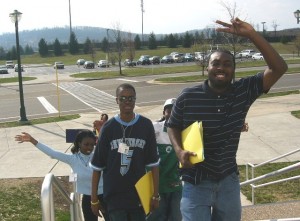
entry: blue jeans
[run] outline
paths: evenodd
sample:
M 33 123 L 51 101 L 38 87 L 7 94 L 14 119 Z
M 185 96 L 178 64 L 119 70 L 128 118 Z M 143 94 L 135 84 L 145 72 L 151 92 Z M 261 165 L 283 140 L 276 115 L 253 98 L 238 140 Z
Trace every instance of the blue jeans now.
M 182 194 L 182 192 L 180 191 L 175 191 L 177 192 L 165 193 L 160 193 L 161 200 L 160 200 L 159 204 L 159 208 L 156 209 L 147 219 L 147 221 L 181 221 L 182 219 L 180 209 L 180 202 Z
M 193 185 L 184 181 L 183 188 L 181 204 L 181 212 L 183 217 L 183 221 L 241 221 L 241 210 L 240 189 L 239 178 L 236 173 L 232 173 L 223 179 L 218 181 L 216 180 L 206 179 L 201 181 L 199 185 Z
M 114 210 L 110 212 L 109 211 L 109 215 L 110 221 L 144 221 L 145 219 L 145 214 L 143 209 L 141 207 L 140 209 L 128 210 Z

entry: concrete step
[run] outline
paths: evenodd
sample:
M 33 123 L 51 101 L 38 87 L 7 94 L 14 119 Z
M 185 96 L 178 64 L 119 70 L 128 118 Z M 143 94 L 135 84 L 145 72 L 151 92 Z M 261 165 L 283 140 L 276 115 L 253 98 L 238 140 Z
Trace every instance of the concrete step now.
M 242 209 L 242 221 L 260 221 L 264 220 L 275 221 L 291 221 L 289 220 L 297 221 L 295 220 L 300 221 L 300 200 L 283 202 L 265 204 L 251 205 L 243 206 Z

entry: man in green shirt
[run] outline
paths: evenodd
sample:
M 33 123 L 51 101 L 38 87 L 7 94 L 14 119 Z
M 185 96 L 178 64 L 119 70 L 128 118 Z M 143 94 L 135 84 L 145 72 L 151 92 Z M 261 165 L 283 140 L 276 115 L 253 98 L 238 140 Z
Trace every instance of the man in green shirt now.
M 160 159 L 159 172 L 160 181 L 159 179 L 159 192 L 161 200 L 160 199 L 159 208 L 154 211 L 149 217 L 146 221 L 181 221 L 182 219 L 180 209 L 180 205 L 182 186 L 178 170 L 178 160 L 175 153 L 170 141 L 169 137 L 167 133 L 167 129 L 166 125 L 170 115 L 175 98 L 172 98 L 165 101 L 163 112 L 164 120 L 159 122 L 153 122 Z

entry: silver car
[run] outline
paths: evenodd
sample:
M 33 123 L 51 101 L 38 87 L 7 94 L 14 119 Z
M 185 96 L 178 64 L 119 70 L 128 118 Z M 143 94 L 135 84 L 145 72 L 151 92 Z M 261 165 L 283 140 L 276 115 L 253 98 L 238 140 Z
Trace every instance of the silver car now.
M 64 63 L 62 62 L 55 62 L 54 65 L 54 69 L 64 69 Z
M 6 66 L 5 65 L 1 65 L 0 68 L 0 74 L 8 74 L 8 70 Z

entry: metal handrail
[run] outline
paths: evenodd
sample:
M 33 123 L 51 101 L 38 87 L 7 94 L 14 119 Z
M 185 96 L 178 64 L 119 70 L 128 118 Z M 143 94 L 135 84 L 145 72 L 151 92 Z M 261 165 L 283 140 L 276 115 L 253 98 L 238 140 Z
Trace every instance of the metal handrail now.
M 45 221 L 55 221 L 54 201 L 53 198 L 53 186 L 55 187 L 67 202 L 70 205 L 70 209 L 71 221 L 79 221 L 78 216 L 78 209 L 76 193 L 71 193 L 69 198 L 69 194 L 65 191 L 57 179 L 52 173 L 48 173 L 45 177 L 42 185 L 41 194 L 42 216 L 42 220 Z
M 271 172 L 260 176 L 240 183 L 241 186 L 251 184 L 253 183 L 261 180 L 267 178 L 277 175 L 278 175 L 295 170 L 295 169 L 299 169 L 300 167 L 300 162 L 296 163 L 292 165 L 279 169 L 276 171 Z
M 249 163 L 246 164 L 246 181 L 240 183 L 241 186 L 250 184 L 252 188 L 252 203 L 254 206 L 255 200 L 254 192 L 255 188 L 256 188 L 265 186 L 282 182 L 300 178 L 299 176 L 294 177 L 290 178 L 286 178 L 281 180 L 274 181 L 267 183 L 258 185 L 254 185 L 253 183 L 273 176 L 289 172 L 293 170 L 298 169 L 300 168 L 300 162 L 283 168 L 261 176 L 254 178 L 254 169 L 261 166 L 266 165 L 266 164 L 280 159 L 300 151 L 300 148 L 293 151 L 287 153 L 275 158 L 266 161 L 256 165 Z M 249 172 L 248 166 L 252 167 L 251 168 L 251 179 L 249 180 L 248 174 Z
M 255 203 L 255 197 L 254 193 L 256 188 L 263 187 L 274 184 L 276 184 L 292 180 L 299 179 L 300 179 L 300 175 L 296 176 L 295 176 L 287 178 L 274 181 L 270 182 L 257 185 L 251 184 L 250 185 L 252 189 L 252 205 L 256 204 Z
M 246 166 L 246 180 L 248 180 L 249 176 L 248 178 L 248 174 L 249 170 L 248 167 L 249 165 L 252 169 L 251 175 L 252 175 L 251 177 L 253 180 L 254 176 L 254 168 L 256 168 L 267 164 L 275 161 L 285 157 L 291 155 L 300 151 L 300 148 L 299 148 L 295 150 L 279 156 L 275 158 L 268 160 L 259 164 L 255 165 L 251 163 L 247 163 Z

